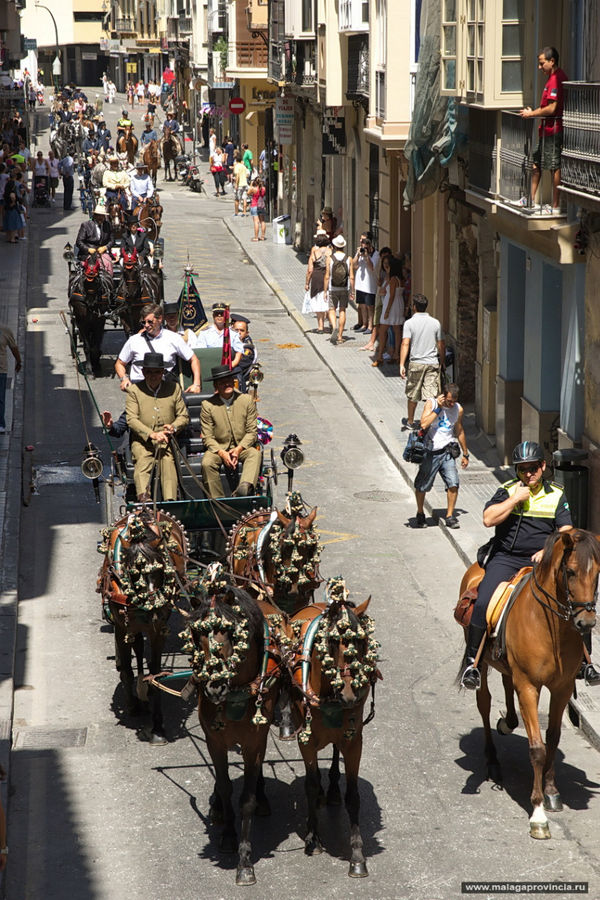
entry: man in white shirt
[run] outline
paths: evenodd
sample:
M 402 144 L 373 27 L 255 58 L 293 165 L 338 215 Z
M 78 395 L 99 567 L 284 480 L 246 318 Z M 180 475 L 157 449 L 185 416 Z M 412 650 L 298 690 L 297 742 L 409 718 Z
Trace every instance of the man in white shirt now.
M 179 334 L 163 328 L 163 312 L 160 304 L 147 304 L 142 309 L 142 318 L 143 330 L 139 333 L 131 336 L 124 345 L 115 364 L 115 370 L 121 382 L 120 386 L 122 391 L 127 391 L 132 384 L 144 381 L 142 365 L 145 354 L 150 352 L 163 354 L 165 362 L 166 378 L 173 370 L 178 356 L 190 363 L 194 382 L 185 392 L 200 393 L 201 378 L 200 363 L 190 347 Z M 129 376 L 126 366 L 131 363 Z
M 374 312 L 377 287 L 376 274 L 377 264 L 379 260 L 379 252 L 373 247 L 371 231 L 361 233 L 359 246 L 352 260 L 350 272 L 350 288 L 355 297 L 358 315 L 358 323 L 353 327 L 355 331 L 361 330 L 365 333 L 371 333 L 373 326 Z
M 190 333 L 188 340 L 189 345 L 196 349 L 203 348 L 218 348 L 223 346 L 225 322 L 225 305 L 221 302 L 217 302 L 212 305 L 213 325 L 201 331 L 195 335 L 195 342 L 192 344 L 193 335 Z M 234 369 L 239 365 L 244 349 L 241 339 L 234 329 L 230 329 L 230 337 L 232 353 L 232 369 Z
M 129 185 L 134 207 L 148 198 L 153 196 L 154 192 L 154 186 L 152 180 L 147 172 L 147 166 L 142 162 L 138 162 L 136 168 L 135 174 L 131 177 Z

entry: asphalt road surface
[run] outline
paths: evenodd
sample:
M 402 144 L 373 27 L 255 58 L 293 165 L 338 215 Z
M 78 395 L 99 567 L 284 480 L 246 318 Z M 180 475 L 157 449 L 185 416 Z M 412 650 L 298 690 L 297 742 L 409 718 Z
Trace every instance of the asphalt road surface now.
M 273 815 L 254 823 L 255 897 L 352 898 L 455 900 L 464 881 L 588 881 L 590 897 L 600 897 L 600 757 L 567 722 L 559 751 L 558 782 L 566 809 L 551 818 L 552 841 L 534 841 L 527 835 L 531 773 L 524 729 L 497 741 L 505 778 L 504 791 L 486 782 L 480 722 L 473 696 L 459 693 L 453 684 L 461 653 L 461 634 L 451 615 L 463 566 L 438 530 L 412 531 L 406 521 L 414 512 L 414 499 L 370 432 L 225 227 L 221 217 L 233 214 L 232 200 L 194 195 L 176 185 L 163 192 L 167 299 L 176 299 L 187 254 L 199 274 L 196 281 L 207 307 L 218 298 L 249 315 L 265 373 L 258 412 L 274 423 L 276 455 L 289 432 L 300 435 L 307 459 L 294 482 L 309 505 L 317 505 L 324 577 L 343 573 L 354 601 L 371 595 L 384 679 L 378 687 L 375 720 L 366 727 L 360 778 L 362 828 L 370 878 L 356 881 L 347 877 L 349 845 L 345 808 L 321 810 L 323 855 L 309 859 L 303 852 L 305 813 L 303 765 L 296 745 L 269 738 L 265 775 Z M 193 705 L 164 698 L 169 745 L 155 749 L 139 738 L 142 722 L 124 716 L 111 635 L 101 618 L 95 578 L 101 561 L 96 549 L 105 511 L 78 470 L 87 433 L 109 458 L 84 381 L 78 381 L 58 312 L 66 307 L 66 270 L 61 247 L 75 238 L 81 212 L 36 211 L 30 245 L 25 442 L 35 446 L 36 491 L 24 513 L 21 540 L 18 662 L 11 783 L 7 896 L 13 900 L 187 900 L 229 897 L 235 890 L 235 858 L 218 853 L 218 832 L 208 823 L 208 801 L 212 788 L 211 764 Z M 120 413 L 124 401 L 111 367 L 124 339 L 116 329 L 105 334 L 102 377 L 92 384 L 100 407 Z M 175 616 L 166 664 L 181 662 Z M 502 707 L 500 679 L 493 675 L 494 720 Z M 233 752 L 231 762 L 239 795 L 240 756 Z M 283 505 L 286 485 L 280 482 L 276 500 Z

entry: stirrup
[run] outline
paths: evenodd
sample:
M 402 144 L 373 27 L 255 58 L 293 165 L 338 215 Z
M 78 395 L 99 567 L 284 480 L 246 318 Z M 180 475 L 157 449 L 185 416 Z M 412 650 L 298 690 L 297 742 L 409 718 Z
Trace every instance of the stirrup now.
M 592 663 L 588 663 L 583 665 L 583 676 L 586 686 L 596 686 L 600 684 L 600 672 L 596 669 Z
M 468 690 L 478 690 L 481 686 L 481 676 L 478 668 L 471 664 L 466 667 L 461 678 L 461 684 L 460 686 Z

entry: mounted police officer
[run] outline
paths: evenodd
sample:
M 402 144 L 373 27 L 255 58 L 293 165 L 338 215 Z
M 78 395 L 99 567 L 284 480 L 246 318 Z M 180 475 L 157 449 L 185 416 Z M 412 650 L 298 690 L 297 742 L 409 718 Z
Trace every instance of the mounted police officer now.
M 133 123 L 128 114 L 127 110 L 123 108 L 122 114 L 117 123 L 117 135 L 119 136 L 124 134 L 127 127 L 134 128 Z
M 461 679 L 461 686 L 476 691 L 481 685 L 480 671 L 473 666 L 478 650 L 486 631 L 486 610 L 494 592 L 501 581 L 509 581 L 520 569 L 537 563 L 541 558 L 546 540 L 554 531 L 570 531 L 573 525 L 569 508 L 562 486 L 543 480 L 546 464 L 541 446 L 534 441 L 524 441 L 513 449 L 512 460 L 517 476 L 500 487 L 484 507 L 483 525 L 496 528 L 489 550 L 489 556 L 485 564 L 485 575 L 480 584 L 467 637 L 467 665 Z M 584 665 L 580 674 L 591 685 L 600 684 L 600 673 L 590 664 Z M 588 652 L 591 651 L 591 635 L 584 638 Z

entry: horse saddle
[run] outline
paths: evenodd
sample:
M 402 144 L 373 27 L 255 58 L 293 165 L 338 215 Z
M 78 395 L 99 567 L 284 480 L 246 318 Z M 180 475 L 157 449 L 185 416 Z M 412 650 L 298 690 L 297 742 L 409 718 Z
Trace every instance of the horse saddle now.
M 512 598 L 516 599 L 517 589 L 525 579 L 532 572 L 532 567 L 524 567 L 515 574 L 509 582 L 500 582 L 493 594 L 487 608 L 486 615 L 487 631 L 489 636 L 496 637 L 504 616 L 511 604 L 510 602 Z

